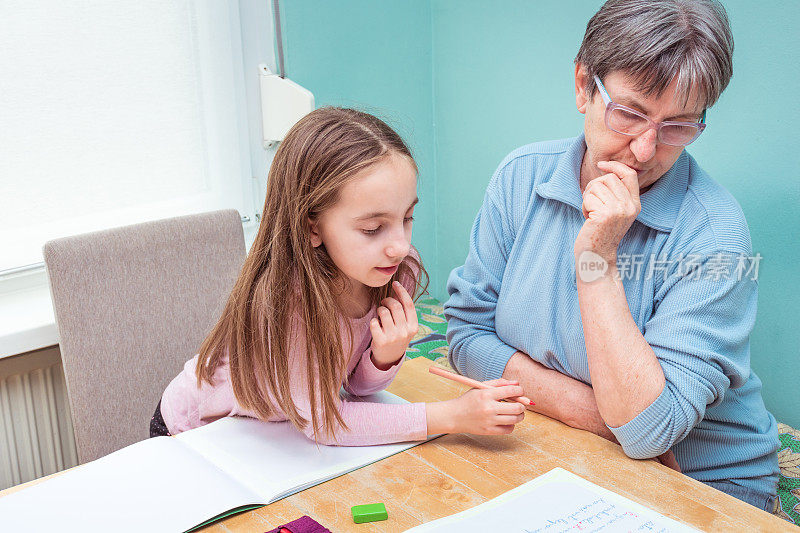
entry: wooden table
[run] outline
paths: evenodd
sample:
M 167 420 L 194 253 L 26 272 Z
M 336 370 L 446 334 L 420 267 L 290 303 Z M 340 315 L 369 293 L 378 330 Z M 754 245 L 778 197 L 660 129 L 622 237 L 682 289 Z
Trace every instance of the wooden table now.
M 321 484 L 259 509 L 238 515 L 204 528 L 202 532 L 263 532 L 307 514 L 334 532 L 402 531 L 416 525 L 468 509 L 524 483 L 556 467 L 561 467 L 665 515 L 704 531 L 800 531 L 795 526 L 653 461 L 636 461 L 625 456 L 620 447 L 593 434 L 572 428 L 544 416 L 529 412 L 512 434 L 507 436 L 446 435 L 348 474 Z M 427 371 L 432 361 L 419 358 L 405 362 L 397 378 L 388 390 L 412 402 L 426 402 L 452 398 L 465 391 L 466 387 L 434 376 Z M 351 505 L 384 501 L 390 516 L 388 521 L 365 524 L 353 524 L 350 514 Z M 25 487 L 21 485 L 1 492 L 0 496 Z

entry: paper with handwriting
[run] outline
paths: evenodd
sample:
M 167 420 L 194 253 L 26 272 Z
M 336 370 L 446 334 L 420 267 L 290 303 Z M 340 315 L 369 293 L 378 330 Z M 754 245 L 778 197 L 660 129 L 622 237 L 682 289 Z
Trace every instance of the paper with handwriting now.
M 504 494 L 466 511 L 412 528 L 409 533 L 483 532 L 500 529 L 509 533 L 540 533 L 641 532 L 664 533 L 697 531 L 608 490 L 607 490 L 561 468 L 557 468 Z

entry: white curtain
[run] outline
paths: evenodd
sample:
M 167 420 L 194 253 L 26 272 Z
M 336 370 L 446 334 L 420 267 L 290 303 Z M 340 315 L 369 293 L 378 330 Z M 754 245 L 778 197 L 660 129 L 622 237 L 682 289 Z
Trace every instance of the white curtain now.
M 182 214 L 231 207 L 245 213 L 252 204 L 249 161 L 245 109 L 238 2 L 208 0 L 149 0 L 81 1 L 3 0 L 0 10 L 0 271 L 41 261 L 41 245 L 51 238 Z

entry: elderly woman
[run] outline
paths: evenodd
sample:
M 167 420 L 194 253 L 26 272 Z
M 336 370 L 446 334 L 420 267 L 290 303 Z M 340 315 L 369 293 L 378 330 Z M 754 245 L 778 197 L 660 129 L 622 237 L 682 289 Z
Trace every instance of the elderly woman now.
M 577 110 L 585 116 L 584 134 L 571 139 L 531 144 L 509 154 L 493 175 L 473 227 L 467 261 L 451 273 L 448 283 L 450 298 L 445 307 L 452 365 L 461 373 L 482 380 L 504 378 L 518 380 L 541 413 L 620 443 L 630 458 L 658 458 L 694 478 L 763 509 L 772 512 L 778 475 L 776 421 L 762 403 L 760 379 L 750 370 L 749 336 L 756 316 L 758 258 L 753 258 L 748 227 L 737 201 L 707 174 L 684 149 L 706 129 L 706 110 L 716 102 L 732 75 L 733 40 L 724 8 L 713 0 L 610 0 L 590 21 L 576 59 L 575 84 Z

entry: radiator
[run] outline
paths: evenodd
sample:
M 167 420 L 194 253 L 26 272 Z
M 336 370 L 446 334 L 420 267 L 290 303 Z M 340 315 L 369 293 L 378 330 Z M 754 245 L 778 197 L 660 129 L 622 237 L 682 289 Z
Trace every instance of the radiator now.
M 77 455 L 69 409 L 65 379 L 57 348 L 53 347 L 12 358 L 0 360 L 0 490 L 78 465 Z

